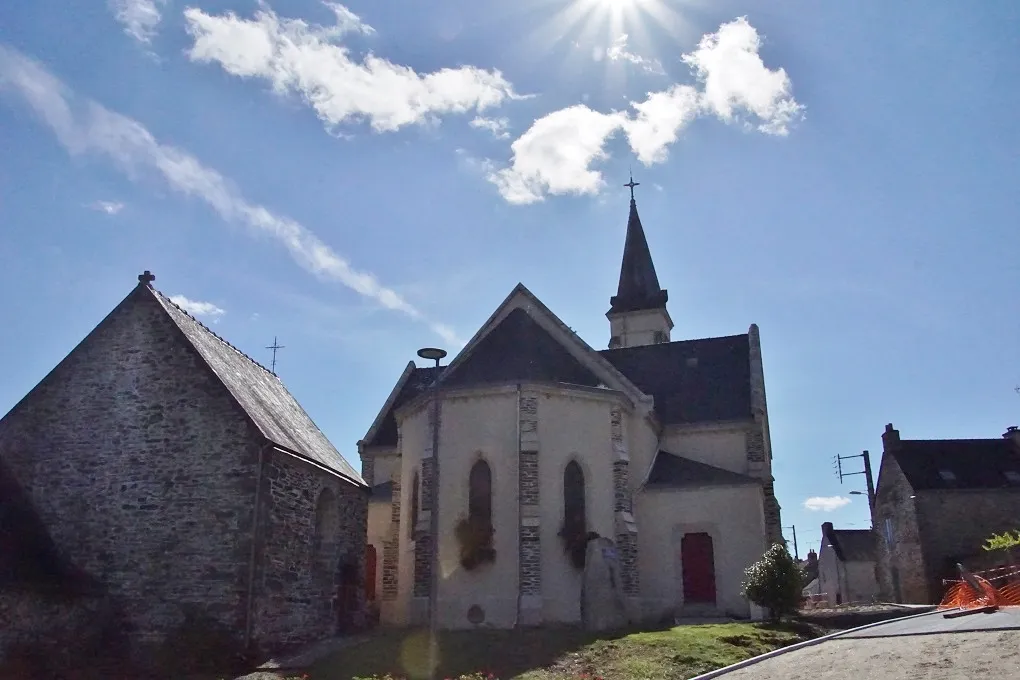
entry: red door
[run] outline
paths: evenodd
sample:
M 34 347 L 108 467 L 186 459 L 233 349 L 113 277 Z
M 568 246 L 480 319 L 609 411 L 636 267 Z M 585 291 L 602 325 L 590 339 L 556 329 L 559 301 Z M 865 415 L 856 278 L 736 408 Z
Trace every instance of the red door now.
M 706 533 L 688 533 L 683 536 L 681 543 L 681 552 L 683 585 L 684 603 L 716 603 L 716 594 L 713 545 L 711 536 Z

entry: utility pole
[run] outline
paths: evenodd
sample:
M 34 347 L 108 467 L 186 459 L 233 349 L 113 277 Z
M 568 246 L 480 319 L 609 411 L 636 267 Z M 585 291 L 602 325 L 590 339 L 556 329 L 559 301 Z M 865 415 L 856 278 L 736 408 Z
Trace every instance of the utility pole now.
M 795 525 L 792 525 L 788 527 L 781 527 L 784 529 L 791 529 L 792 531 L 793 540 L 795 555 L 795 559 L 799 561 L 799 553 L 797 539 L 796 529 Z
M 865 475 L 869 508 L 869 515 L 873 513 L 875 502 L 875 492 L 869 451 L 864 450 L 863 453 L 851 456 L 836 456 L 836 461 L 837 473 L 842 484 L 844 477 L 861 474 Z M 863 470 L 852 472 L 844 472 L 842 469 L 842 461 L 855 458 L 863 458 Z M 851 494 L 860 494 L 860 492 L 850 491 Z

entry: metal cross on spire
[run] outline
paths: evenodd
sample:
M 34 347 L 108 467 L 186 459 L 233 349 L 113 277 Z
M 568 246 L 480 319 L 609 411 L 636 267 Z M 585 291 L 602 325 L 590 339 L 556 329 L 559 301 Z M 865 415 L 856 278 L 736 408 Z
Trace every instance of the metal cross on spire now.
M 277 336 L 274 336 L 274 343 L 265 349 L 272 349 L 272 357 L 271 372 L 276 376 L 275 369 L 277 351 L 286 347 L 278 344 Z
M 629 183 L 622 185 L 630 189 L 631 196 L 631 200 L 634 201 L 634 187 L 638 186 L 641 184 L 634 181 L 631 174 Z

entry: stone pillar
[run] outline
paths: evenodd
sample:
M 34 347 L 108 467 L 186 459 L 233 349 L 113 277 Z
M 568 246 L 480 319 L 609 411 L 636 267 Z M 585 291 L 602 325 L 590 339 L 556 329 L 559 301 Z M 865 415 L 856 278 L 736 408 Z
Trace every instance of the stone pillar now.
M 431 516 L 434 508 L 437 491 L 436 466 L 436 459 L 433 447 L 433 427 L 439 427 L 441 416 L 431 401 L 427 405 L 427 436 L 421 462 L 420 491 L 419 495 L 420 503 L 418 525 L 412 529 L 415 543 L 414 548 L 414 572 L 413 597 L 431 598 L 432 553 L 435 544 L 431 532 Z
M 519 551 L 520 623 L 528 625 L 541 623 L 542 599 L 540 522 L 540 481 L 539 472 L 538 395 L 523 392 L 519 398 L 519 513 L 520 517 L 519 534 Z
M 750 397 L 752 414 L 754 422 L 746 437 L 746 446 L 748 466 L 748 474 L 763 480 L 764 510 L 766 529 L 766 538 L 769 545 L 783 542 L 781 523 L 781 510 L 774 492 L 774 480 L 771 467 L 772 454 L 759 330 L 756 324 L 749 326 Z
M 401 509 L 401 467 L 398 463 L 392 479 L 393 485 L 391 503 L 391 520 L 388 539 L 383 543 L 382 568 L 382 599 L 386 601 L 396 600 L 398 595 L 399 547 L 401 525 L 400 521 Z M 398 453 L 398 462 L 400 457 Z
M 638 565 L 637 525 L 633 514 L 632 493 L 630 484 L 629 453 L 623 425 L 623 410 L 618 406 L 611 408 L 611 432 L 613 473 L 615 538 L 619 559 L 623 593 L 629 597 L 639 596 L 640 589 Z

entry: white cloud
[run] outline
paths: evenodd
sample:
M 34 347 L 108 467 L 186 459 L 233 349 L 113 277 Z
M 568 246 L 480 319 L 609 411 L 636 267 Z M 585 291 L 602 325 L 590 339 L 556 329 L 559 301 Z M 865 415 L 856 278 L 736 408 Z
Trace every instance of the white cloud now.
M 601 174 L 588 168 L 592 162 L 606 158 L 605 141 L 624 125 L 627 119 L 624 113 L 603 114 L 580 104 L 547 115 L 535 121 L 531 127 L 511 145 L 512 156 L 511 167 L 492 171 L 488 177 L 498 188 L 502 196 L 510 203 L 527 204 L 542 200 L 544 194 L 586 194 L 597 193 L 603 183 Z
M 300 20 L 281 18 L 265 5 L 249 20 L 230 12 L 215 17 L 196 8 L 187 8 L 184 14 L 193 43 L 187 54 L 193 62 L 218 63 L 226 72 L 239 77 L 259 78 L 270 82 L 276 92 L 299 94 L 330 130 L 344 123 L 365 120 L 378 132 L 393 131 L 404 126 L 434 122 L 441 115 L 484 111 L 516 96 L 511 85 L 499 71 L 464 66 L 420 74 L 407 66 L 398 65 L 370 53 L 360 61 L 352 57 L 349 49 L 336 41 L 343 34 L 364 26 L 355 14 L 340 5 L 332 5 L 338 17 L 337 26 L 325 27 Z
M 90 209 L 105 213 L 112 216 L 117 214 L 125 207 L 122 202 L 98 200 L 87 205 Z
M 682 56 L 683 61 L 691 67 L 704 86 L 702 97 L 705 108 L 729 123 L 742 111 L 752 114 L 760 121 L 757 129 L 768 134 L 787 135 L 790 124 L 803 116 L 803 107 L 796 102 L 791 94 L 792 84 L 784 69 L 770 70 L 764 64 L 758 52 L 761 45 L 760 37 L 744 16 L 722 25 L 716 33 L 703 36 L 696 51 Z
M 509 121 L 507 117 L 495 118 L 495 119 L 478 116 L 470 121 L 469 125 L 473 128 L 487 130 L 494 136 L 499 139 L 507 139 L 511 136 L 508 131 Z
M 268 236 L 284 247 L 299 265 L 323 279 L 336 281 L 388 309 L 400 312 L 413 319 L 427 323 L 435 333 L 451 344 L 457 342 L 447 326 L 428 321 L 421 312 L 393 290 L 380 283 L 374 275 L 354 269 L 351 264 L 300 223 L 272 212 L 264 206 L 249 202 L 228 179 L 183 150 L 161 143 L 139 122 L 106 109 L 94 101 L 74 98 L 66 86 L 37 63 L 14 50 L 0 45 L 0 91 L 20 95 L 53 132 L 70 154 L 94 153 L 106 156 L 133 179 L 144 173 L 154 174 L 176 191 L 203 201 L 225 221 L 244 225 L 255 234 Z
M 624 33 L 614 40 L 610 47 L 605 52 L 605 56 L 611 61 L 626 61 L 637 66 L 650 73 L 658 75 L 665 75 L 665 72 L 660 62 L 656 59 L 650 59 L 642 57 L 627 50 L 628 35 Z M 601 51 L 592 54 L 596 61 L 601 60 Z
M 696 118 L 700 109 L 700 94 L 695 88 L 687 85 L 675 85 L 668 90 L 649 93 L 644 102 L 630 102 L 637 113 L 624 124 L 630 146 L 640 162 L 646 165 L 664 162 L 668 155 L 668 148 L 677 140 L 679 131 Z
M 108 0 L 108 7 L 113 13 L 115 18 L 122 26 L 125 33 L 141 43 L 149 43 L 154 36 L 157 28 L 162 19 L 160 8 L 166 5 L 167 0 Z
M 170 296 L 171 303 L 172 302 L 194 316 L 203 316 L 215 318 L 225 314 L 225 310 L 210 302 L 198 301 L 192 300 L 182 295 Z
M 823 497 L 817 496 L 806 499 L 803 504 L 806 509 L 814 511 L 830 512 L 845 506 L 851 503 L 851 498 L 840 496 Z
M 758 54 L 761 42 L 756 30 L 742 17 L 720 26 L 718 31 L 703 37 L 694 51 L 682 56 L 698 81 L 697 86 L 676 84 L 664 90 L 647 93 L 643 101 L 630 101 L 632 111 L 601 113 L 577 104 L 541 117 L 511 145 L 512 157 L 508 167 L 490 172 L 489 177 L 509 203 L 528 203 L 543 200 L 546 195 L 572 194 L 596 194 L 604 183 L 601 173 L 591 168 L 592 164 L 608 157 L 604 146 L 618 130 L 623 129 L 631 150 L 644 165 L 664 162 L 683 129 L 698 117 L 709 116 L 754 127 L 746 117 L 757 122 L 756 129 L 766 134 L 786 135 L 791 124 L 803 117 L 803 108 L 793 97 L 790 79 L 783 69 L 769 70 Z M 617 58 L 626 58 L 621 47 Z

